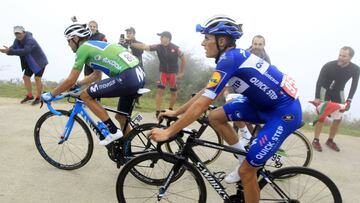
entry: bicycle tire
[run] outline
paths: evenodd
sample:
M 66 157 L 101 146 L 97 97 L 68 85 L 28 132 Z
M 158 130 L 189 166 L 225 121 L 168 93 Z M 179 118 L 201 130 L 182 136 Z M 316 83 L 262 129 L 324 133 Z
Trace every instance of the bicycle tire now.
M 38 120 L 35 126 L 34 135 L 35 144 L 42 157 L 49 163 L 57 168 L 65 170 L 72 170 L 80 168 L 86 164 L 91 158 L 93 151 L 93 141 L 91 133 L 85 122 L 77 116 L 74 117 L 74 126 L 68 139 L 61 144 L 59 144 L 60 138 L 63 134 L 67 122 L 71 113 L 70 111 L 62 110 L 56 110 L 61 113 L 60 117 L 50 112 L 43 114 Z
M 333 202 L 336 203 L 342 203 L 342 198 L 340 193 L 337 187 L 333 181 L 328 177 L 322 173 L 313 169 L 304 167 L 286 167 L 273 171 L 269 176 L 270 180 L 278 186 L 291 200 L 286 202 L 306 202 L 327 203 Z M 260 200 L 268 200 L 274 198 L 273 202 L 285 202 L 274 189 L 264 178 L 259 181 L 260 191 Z M 288 177 L 290 178 L 283 178 Z
M 128 162 L 121 171 L 118 177 L 116 185 L 116 192 L 118 201 L 123 203 L 142 202 L 148 201 L 153 202 L 157 201 L 157 196 L 159 193 L 160 186 L 165 182 L 167 177 L 174 165 L 178 160 L 175 155 L 167 153 L 161 154 L 157 152 L 150 152 L 136 157 Z M 194 166 L 188 162 L 184 162 L 182 168 L 184 168 L 184 173 L 176 179 L 171 182 L 162 200 L 166 202 L 195 202 L 206 203 L 206 187 L 201 175 Z M 162 184 L 146 184 L 145 181 L 139 181 L 138 177 L 134 176 L 131 171 L 143 169 L 150 164 L 154 162 L 156 159 L 156 166 L 150 166 L 152 172 L 155 171 L 152 175 L 159 177 L 161 177 L 156 179 L 162 180 Z M 159 170 L 152 170 L 157 166 Z
M 296 166 L 300 166 L 309 167 L 311 163 L 313 155 L 313 151 L 312 146 L 310 142 L 306 137 L 306 136 L 299 131 L 295 131 L 285 139 L 283 143 L 280 147 L 278 151 L 267 161 L 266 166 L 269 166 L 277 168 L 284 167 Z
M 213 163 L 220 155 L 222 151 L 220 149 L 216 149 L 207 147 L 200 146 L 196 146 L 192 148 L 202 162 L 206 165 Z M 209 125 L 206 129 L 199 137 L 204 140 L 209 141 L 220 144 L 223 144 L 223 140 L 221 136 Z M 180 149 L 178 148 L 182 145 L 175 141 L 175 142 L 166 143 L 165 148 L 166 146 L 166 150 L 170 153 L 174 153 Z

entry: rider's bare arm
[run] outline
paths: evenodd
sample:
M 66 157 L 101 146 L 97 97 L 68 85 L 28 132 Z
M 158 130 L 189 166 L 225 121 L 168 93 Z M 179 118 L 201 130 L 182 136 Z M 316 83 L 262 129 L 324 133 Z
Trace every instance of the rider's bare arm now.
M 53 90 L 51 92 L 52 95 L 55 96 L 56 96 L 67 90 L 73 86 L 76 82 L 81 72 L 77 70 L 73 69 L 67 78 L 57 87 Z
M 94 70 L 93 73 L 92 73 L 86 77 L 82 80 L 77 82 L 77 84 L 81 86 L 84 85 L 89 84 L 95 81 L 100 80 L 101 80 L 102 72 L 98 70 Z

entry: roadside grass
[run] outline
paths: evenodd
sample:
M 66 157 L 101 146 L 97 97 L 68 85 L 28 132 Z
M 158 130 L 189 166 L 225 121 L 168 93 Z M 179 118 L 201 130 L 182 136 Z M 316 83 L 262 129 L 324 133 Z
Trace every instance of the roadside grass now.
M 19 102 L 25 95 L 26 91 L 23 84 L 19 81 L 14 82 L 4 81 L 0 81 L 0 97 L 19 98 Z M 360 120 L 356 119 L 354 120 L 344 119 L 339 129 L 338 134 L 351 135 L 351 136 L 360 137 Z M 141 112 L 155 112 L 155 100 L 156 90 L 152 90 L 151 92 L 144 95 L 140 98 L 140 105 L 137 105 L 134 111 Z M 310 120 L 315 116 L 308 112 L 304 112 L 304 116 L 303 117 L 306 123 L 300 130 L 306 132 L 314 132 L 314 127 L 309 124 Z M 117 108 L 118 98 L 106 98 L 101 100 L 102 104 L 106 106 Z M 48 82 L 44 81 L 44 92 L 49 91 L 54 88 L 57 84 L 53 82 Z M 165 92 L 163 102 L 162 108 L 164 109 L 168 107 L 169 96 L 168 92 Z M 325 133 L 329 133 L 330 126 L 330 122 L 325 122 L 322 132 Z M 176 102 L 178 103 L 175 108 L 179 107 L 180 102 Z M 35 91 L 35 86 L 33 86 L 33 94 Z M 61 102 L 67 102 L 65 100 Z

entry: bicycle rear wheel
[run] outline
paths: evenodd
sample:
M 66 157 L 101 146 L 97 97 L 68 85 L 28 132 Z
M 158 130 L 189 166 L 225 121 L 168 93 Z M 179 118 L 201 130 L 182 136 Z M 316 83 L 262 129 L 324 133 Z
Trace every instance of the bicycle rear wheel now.
M 296 131 L 289 135 L 280 147 L 278 151 L 267 161 L 266 166 L 269 166 L 277 168 L 293 166 L 302 166 L 307 167 L 310 165 L 313 155 L 313 151 L 312 146 L 308 139 L 300 131 Z
M 138 156 L 127 163 L 121 171 L 118 177 L 116 185 L 116 190 L 118 201 L 124 203 L 152 202 L 174 202 L 185 203 L 197 202 L 206 203 L 206 187 L 201 175 L 188 161 L 183 164 L 183 173 L 181 176 L 175 175 L 176 179 L 172 181 L 167 189 L 165 194 L 160 201 L 158 201 L 158 196 L 161 185 L 165 183 L 167 177 L 178 160 L 174 155 L 165 153 L 161 155 L 156 152 L 149 152 L 149 153 Z M 139 171 L 143 174 L 147 174 L 147 177 L 151 177 L 151 179 L 162 180 L 157 184 L 146 184 L 145 181 L 139 181 L 138 176 L 134 176 L 133 171 Z
M 203 163 L 207 165 L 213 163 L 220 155 L 222 151 L 219 149 L 212 148 L 201 146 L 197 146 L 193 147 L 194 151 Z M 223 140 L 219 134 L 210 126 L 208 126 L 205 130 L 199 137 L 204 140 L 209 141 L 220 144 L 223 144 Z M 181 144 L 180 144 L 175 141 L 175 142 L 166 143 L 166 150 L 170 153 L 174 153 L 178 151 L 179 151 L 179 146 L 181 146 Z
M 268 183 L 265 179 L 261 179 L 259 183 L 260 189 L 260 202 L 296 202 L 315 203 L 328 203 L 332 202 L 337 203 L 341 203 L 342 199 L 341 195 L 337 187 L 333 181 L 328 177 L 322 173 L 313 169 L 308 168 L 304 167 L 286 167 L 272 172 L 269 176 L 272 183 L 275 184 L 275 187 L 284 193 L 288 198 L 284 198 L 280 196 L 278 191 L 275 190 L 273 185 Z
M 67 140 L 60 144 L 59 143 L 62 137 L 71 112 L 63 110 L 57 110 L 61 113 L 60 117 L 49 112 L 46 113 L 40 117 L 35 126 L 34 133 L 35 144 L 40 154 L 47 162 L 56 167 L 65 170 L 72 170 L 77 169 L 85 165 L 91 158 L 93 150 L 93 141 L 90 130 L 87 126 L 79 117 L 75 116 L 74 123 L 71 133 Z

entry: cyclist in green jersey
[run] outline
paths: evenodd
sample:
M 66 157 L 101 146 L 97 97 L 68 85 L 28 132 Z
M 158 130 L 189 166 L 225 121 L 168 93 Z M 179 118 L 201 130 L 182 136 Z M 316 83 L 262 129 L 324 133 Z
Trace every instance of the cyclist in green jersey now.
M 130 113 L 132 104 L 137 91 L 144 86 L 145 75 L 142 69 L 140 68 L 138 59 L 130 53 L 123 46 L 116 44 L 112 44 L 105 42 L 92 40 L 88 40 L 91 34 L 90 30 L 86 24 L 73 24 L 66 29 L 64 34 L 67 39 L 68 44 L 76 55 L 75 63 L 69 76 L 56 88 L 49 92 L 42 94 L 42 100 L 49 103 L 56 96 L 72 87 L 77 86 L 90 85 L 80 93 L 80 97 L 85 103 L 88 108 L 108 127 L 110 134 L 106 136 L 104 140 L 100 141 L 100 145 L 106 145 L 122 137 L 123 135 L 122 131 L 116 127 L 105 110 L 95 99 L 101 98 L 120 97 L 117 110 Z M 84 65 L 88 65 L 95 71 L 81 80 L 77 81 Z M 126 118 L 118 114 L 114 117 L 123 125 Z M 103 71 L 109 78 L 99 80 Z

